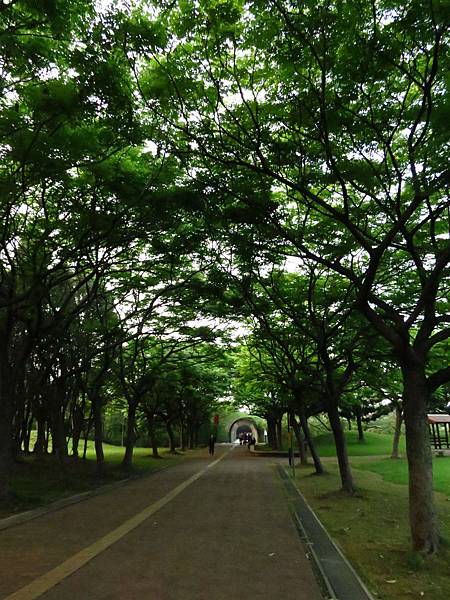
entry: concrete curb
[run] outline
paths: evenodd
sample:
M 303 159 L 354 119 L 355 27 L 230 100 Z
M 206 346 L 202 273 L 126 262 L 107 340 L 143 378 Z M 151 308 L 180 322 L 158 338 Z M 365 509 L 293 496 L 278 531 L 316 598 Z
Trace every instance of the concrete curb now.
M 0 520 L 0 531 L 36 519 L 49 513 L 54 512 L 71 505 L 84 501 L 88 499 L 108 492 L 121 487 L 129 483 L 155 474 L 172 466 L 170 465 L 165 465 L 150 472 L 132 476 L 109 484 L 101 485 L 99 487 L 58 500 L 44 506 L 7 517 Z
M 253 448 L 254 449 L 250 448 L 250 453 L 256 456 L 267 457 L 278 458 L 278 457 L 288 459 L 289 455 L 287 451 L 265 450 L 257 450 Z M 295 458 L 300 458 L 300 455 L 298 451 L 295 451 L 295 455 L 294 453 Z
M 309 539 L 301 521 L 296 513 L 294 513 L 295 524 L 304 544 L 307 548 L 307 557 L 311 557 L 323 588 L 327 593 L 327 600 L 337 600 L 332 587 L 328 579 L 320 561 L 314 549 L 314 545 Z
M 285 468 L 278 464 L 278 470 L 287 490 L 294 498 L 294 516 L 297 527 L 313 559 L 315 565 L 326 590 L 329 595 L 329 600 L 374 600 L 372 595 L 351 564 L 329 534 L 315 513 L 301 493 L 291 480 Z

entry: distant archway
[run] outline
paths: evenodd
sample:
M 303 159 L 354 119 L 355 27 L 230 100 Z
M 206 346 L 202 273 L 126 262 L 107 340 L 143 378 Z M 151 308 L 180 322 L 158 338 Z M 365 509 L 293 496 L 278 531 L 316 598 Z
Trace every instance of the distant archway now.
M 252 419 L 248 418 L 241 418 L 232 423 L 229 430 L 230 442 L 235 443 L 238 439 L 239 433 L 250 432 L 258 443 L 258 432 L 255 424 Z

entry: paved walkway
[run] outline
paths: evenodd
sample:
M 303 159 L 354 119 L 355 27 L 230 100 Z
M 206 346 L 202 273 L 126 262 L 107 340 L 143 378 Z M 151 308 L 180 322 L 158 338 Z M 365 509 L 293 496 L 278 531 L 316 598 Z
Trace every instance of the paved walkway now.
M 114 600 L 224 600 L 240 596 L 263 597 L 267 599 L 321 600 L 320 592 L 289 512 L 287 497 L 271 460 L 250 456 L 247 448 L 219 446 L 214 459 L 222 458 L 216 463 L 207 456 L 185 460 L 173 467 L 104 494 L 0 532 L 0 598 L 60 600 L 72 599 L 91 600 L 103 599 Z

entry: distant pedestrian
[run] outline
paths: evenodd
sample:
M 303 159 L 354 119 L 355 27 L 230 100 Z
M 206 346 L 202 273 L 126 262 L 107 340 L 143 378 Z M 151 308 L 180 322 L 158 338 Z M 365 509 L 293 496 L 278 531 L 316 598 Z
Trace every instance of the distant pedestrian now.
M 214 455 L 215 445 L 215 438 L 213 434 L 211 434 L 209 440 L 208 444 L 209 450 L 209 455 L 212 456 Z

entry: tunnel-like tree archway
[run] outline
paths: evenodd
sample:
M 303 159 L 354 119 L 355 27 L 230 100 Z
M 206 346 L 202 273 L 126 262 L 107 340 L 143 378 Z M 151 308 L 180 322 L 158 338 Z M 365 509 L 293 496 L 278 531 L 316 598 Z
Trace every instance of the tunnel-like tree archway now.
M 240 418 L 232 423 L 229 432 L 230 440 L 233 444 L 237 440 L 240 432 L 250 432 L 258 443 L 258 431 L 255 422 L 250 418 Z

